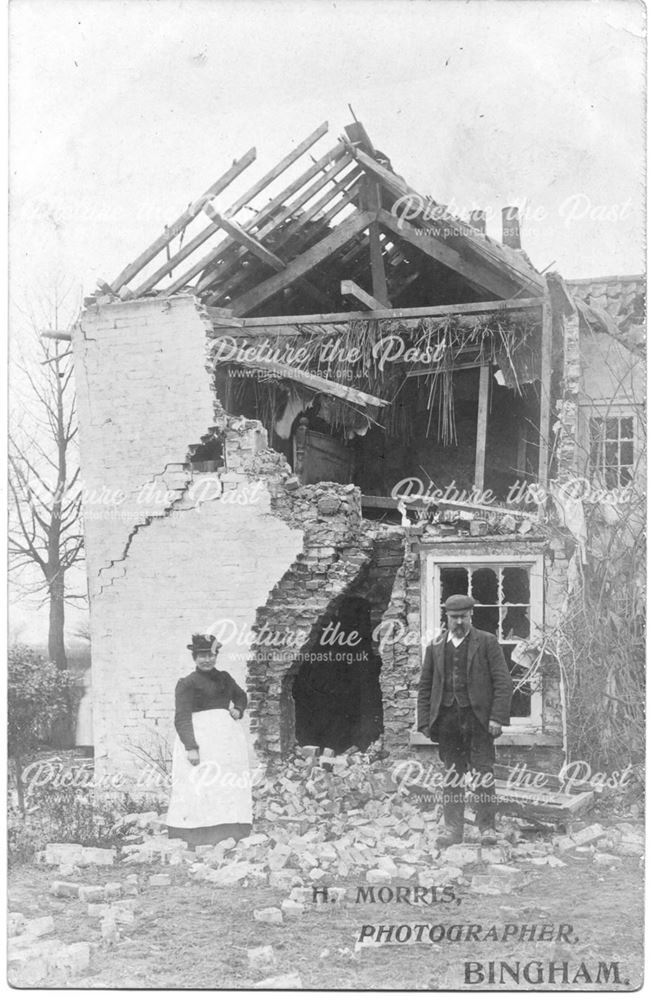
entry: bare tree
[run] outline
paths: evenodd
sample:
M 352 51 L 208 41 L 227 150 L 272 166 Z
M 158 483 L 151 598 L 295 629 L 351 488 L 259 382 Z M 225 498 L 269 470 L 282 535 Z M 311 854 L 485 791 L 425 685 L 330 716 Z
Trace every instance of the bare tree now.
M 13 583 L 20 593 L 39 596 L 48 606 L 48 655 L 58 668 L 66 669 L 67 664 L 64 632 L 66 603 L 86 601 L 86 594 L 77 594 L 66 590 L 66 573 L 83 559 L 80 476 L 76 442 L 77 428 L 72 362 L 65 341 L 40 339 L 38 318 L 29 313 L 32 333 L 29 356 L 24 350 L 13 360 L 11 413 L 8 455 L 9 481 L 9 568 Z M 63 298 L 57 293 L 51 304 L 49 326 L 57 327 Z

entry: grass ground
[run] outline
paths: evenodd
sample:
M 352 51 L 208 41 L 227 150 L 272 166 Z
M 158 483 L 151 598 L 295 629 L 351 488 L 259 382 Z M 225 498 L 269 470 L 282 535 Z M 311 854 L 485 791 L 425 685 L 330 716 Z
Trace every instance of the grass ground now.
M 415 906 L 404 903 L 355 903 L 355 881 L 339 883 L 350 886 L 352 898 L 344 904 L 310 905 L 302 916 L 280 926 L 255 922 L 252 910 L 280 904 L 287 892 L 270 887 L 222 888 L 190 880 L 184 866 L 163 869 L 161 865 L 117 866 L 84 872 L 79 880 L 87 884 L 103 884 L 137 870 L 140 884 L 135 925 L 125 928 L 119 943 L 108 947 L 101 939 L 99 919 L 88 917 L 86 904 L 76 899 L 58 899 L 48 894 L 50 883 L 59 875 L 36 865 L 21 865 L 9 872 L 9 909 L 29 917 L 53 914 L 56 937 L 66 943 L 85 940 L 93 944 L 91 966 L 79 977 L 51 976 L 47 986 L 97 987 L 247 988 L 265 977 L 298 971 L 304 989 L 428 989 L 465 988 L 464 961 L 488 962 L 568 962 L 571 979 L 583 962 L 593 976 L 593 983 L 531 985 L 506 979 L 501 989 L 544 989 L 633 990 L 640 985 L 643 948 L 643 871 L 637 858 L 624 858 L 615 869 L 600 868 L 587 857 L 566 857 L 567 868 L 537 868 L 526 862 L 519 863 L 530 881 L 525 887 L 497 896 L 479 896 L 462 887 L 459 903 Z M 507 924 L 572 925 L 576 941 L 572 944 L 495 942 L 397 945 L 354 950 L 362 925 L 397 925 L 414 923 L 456 925 L 480 924 L 485 928 Z M 272 945 L 276 962 L 258 970 L 249 969 L 247 949 L 266 944 Z M 596 983 L 598 962 L 618 962 L 619 982 Z M 167 888 L 147 887 L 148 874 L 164 870 L 171 872 L 172 885 Z M 469 989 L 495 988 L 485 982 Z

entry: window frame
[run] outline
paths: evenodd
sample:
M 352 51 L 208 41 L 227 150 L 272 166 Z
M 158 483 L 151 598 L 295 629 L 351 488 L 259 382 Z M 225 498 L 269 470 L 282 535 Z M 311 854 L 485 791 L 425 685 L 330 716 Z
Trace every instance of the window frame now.
M 424 552 L 421 594 L 421 646 L 422 660 L 428 645 L 441 634 L 441 620 L 437 613 L 440 605 L 440 566 L 447 567 L 460 566 L 469 570 L 481 568 L 529 568 L 531 638 L 542 628 L 544 617 L 544 556 L 536 553 L 528 554 L 514 554 L 509 552 L 492 554 L 478 554 L 469 550 L 453 553 Z M 529 716 L 511 716 L 508 732 L 513 733 L 541 733 L 543 728 L 543 700 L 541 687 L 531 695 Z M 501 646 L 515 644 L 500 640 Z
M 635 415 L 630 413 L 611 412 L 603 415 L 590 414 L 588 418 L 588 428 L 590 475 L 593 484 L 606 489 L 622 489 L 630 486 L 634 481 L 636 469 L 637 436 Z M 621 445 L 629 442 L 632 447 L 632 461 L 628 464 L 621 461 Z M 607 460 L 607 446 L 612 443 L 617 445 L 616 463 L 610 465 Z M 623 438 L 621 425 L 624 420 L 631 420 L 631 435 Z M 617 423 L 617 438 L 608 438 L 608 424 L 611 420 Z M 621 472 L 624 468 L 629 471 L 630 479 L 625 484 L 621 480 Z M 616 473 L 616 483 L 608 482 L 608 472 Z M 594 423 L 601 432 L 597 439 L 594 433 Z M 593 456 L 596 448 L 598 453 Z

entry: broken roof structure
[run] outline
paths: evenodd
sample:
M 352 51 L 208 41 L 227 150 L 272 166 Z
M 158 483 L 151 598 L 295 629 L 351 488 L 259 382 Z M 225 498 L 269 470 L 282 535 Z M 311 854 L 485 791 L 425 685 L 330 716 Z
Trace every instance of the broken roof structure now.
M 566 283 L 555 273 L 539 274 L 521 248 L 516 213 L 503 211 L 503 242 L 488 237 L 481 212 L 466 221 L 451 217 L 442 204 L 410 187 L 356 121 L 326 153 L 317 148 L 328 132 L 324 123 L 259 180 L 236 194 L 256 153 L 251 148 L 110 283 L 100 282 L 72 336 L 78 387 L 83 475 L 89 491 L 119 486 L 111 511 L 84 509 L 93 643 L 96 753 L 99 770 L 129 766 L 129 756 L 171 724 L 173 687 L 181 669 L 171 650 L 184 650 L 189 631 L 211 631 L 218 619 L 234 627 L 221 652 L 226 668 L 248 688 L 253 752 L 266 759 L 283 757 L 296 741 L 341 749 L 382 739 L 390 753 L 426 743 L 415 731 L 415 695 L 423 642 L 439 628 L 446 597 L 465 589 L 478 602 L 473 623 L 497 635 L 516 681 L 511 725 L 498 744 L 508 760 L 530 748 L 532 765 L 557 770 L 565 741 L 559 666 L 529 645 L 559 620 L 588 541 L 580 502 L 558 511 L 530 491 L 583 473 L 610 487 L 631 482 L 640 462 L 641 278 Z M 343 675 L 336 660 L 316 672 L 322 631 L 345 624 L 362 637 L 362 668 Z M 264 636 L 289 634 L 281 649 L 269 649 Z M 346 732 L 342 725 L 354 705 L 357 718 Z M 336 689 L 318 696 L 329 674 Z
M 545 283 L 522 251 L 488 238 L 480 229 L 480 220 L 468 224 L 447 214 L 445 206 L 419 194 L 393 170 L 385 155 L 376 150 L 360 122 L 345 126 L 345 135 L 317 160 L 308 153 L 325 137 L 329 127 L 325 122 L 229 206 L 219 211 L 213 204 L 256 158 L 254 148 L 239 159 L 111 283 L 108 290 L 121 296 L 167 295 L 190 290 L 210 306 L 229 308 L 236 317 L 297 313 L 339 311 L 343 300 L 340 282 L 347 279 L 371 290 L 366 309 L 401 308 L 411 292 L 412 305 L 436 305 L 459 301 L 527 297 L 544 292 Z M 288 183 L 272 197 L 273 184 L 281 177 Z M 307 155 L 310 165 L 299 171 L 300 162 Z M 293 180 L 288 179 L 294 166 L 299 172 Z M 256 208 L 256 199 L 266 199 Z

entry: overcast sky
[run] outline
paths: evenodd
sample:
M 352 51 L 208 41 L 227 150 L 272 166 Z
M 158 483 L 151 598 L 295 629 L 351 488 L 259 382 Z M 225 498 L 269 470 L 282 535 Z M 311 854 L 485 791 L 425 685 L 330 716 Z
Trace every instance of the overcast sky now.
M 644 73 L 642 7 L 631 0 L 492 0 L 253 2 L 246 0 L 14 0 L 11 11 L 11 165 L 15 285 L 29 288 L 57 267 L 91 292 L 97 276 L 110 280 L 240 155 L 255 144 L 259 157 L 243 177 L 248 185 L 326 118 L 335 138 L 350 118 L 350 101 L 374 142 L 416 189 L 467 210 L 480 204 L 496 212 L 489 231 L 499 236 L 499 209 L 508 203 L 528 206 L 523 243 L 539 269 L 553 262 L 569 278 L 643 270 L 642 217 Z
M 10 9 L 11 219 L 12 301 L 24 303 L 35 287 L 47 287 L 55 274 L 91 293 L 99 276 L 109 281 L 253 144 L 259 157 L 242 177 L 246 187 L 327 118 L 332 133 L 315 151 L 326 151 L 350 120 L 350 102 L 375 143 L 414 188 L 461 211 L 484 206 L 492 213 L 488 232 L 500 238 L 500 207 L 510 204 L 524 206 L 523 245 L 539 270 L 552 264 L 567 278 L 643 271 L 644 87 L 643 7 L 635 0 L 394 0 L 306 0 L 299 2 L 193 0 L 14 0 Z M 240 191 L 237 183 L 217 206 L 226 207 Z

